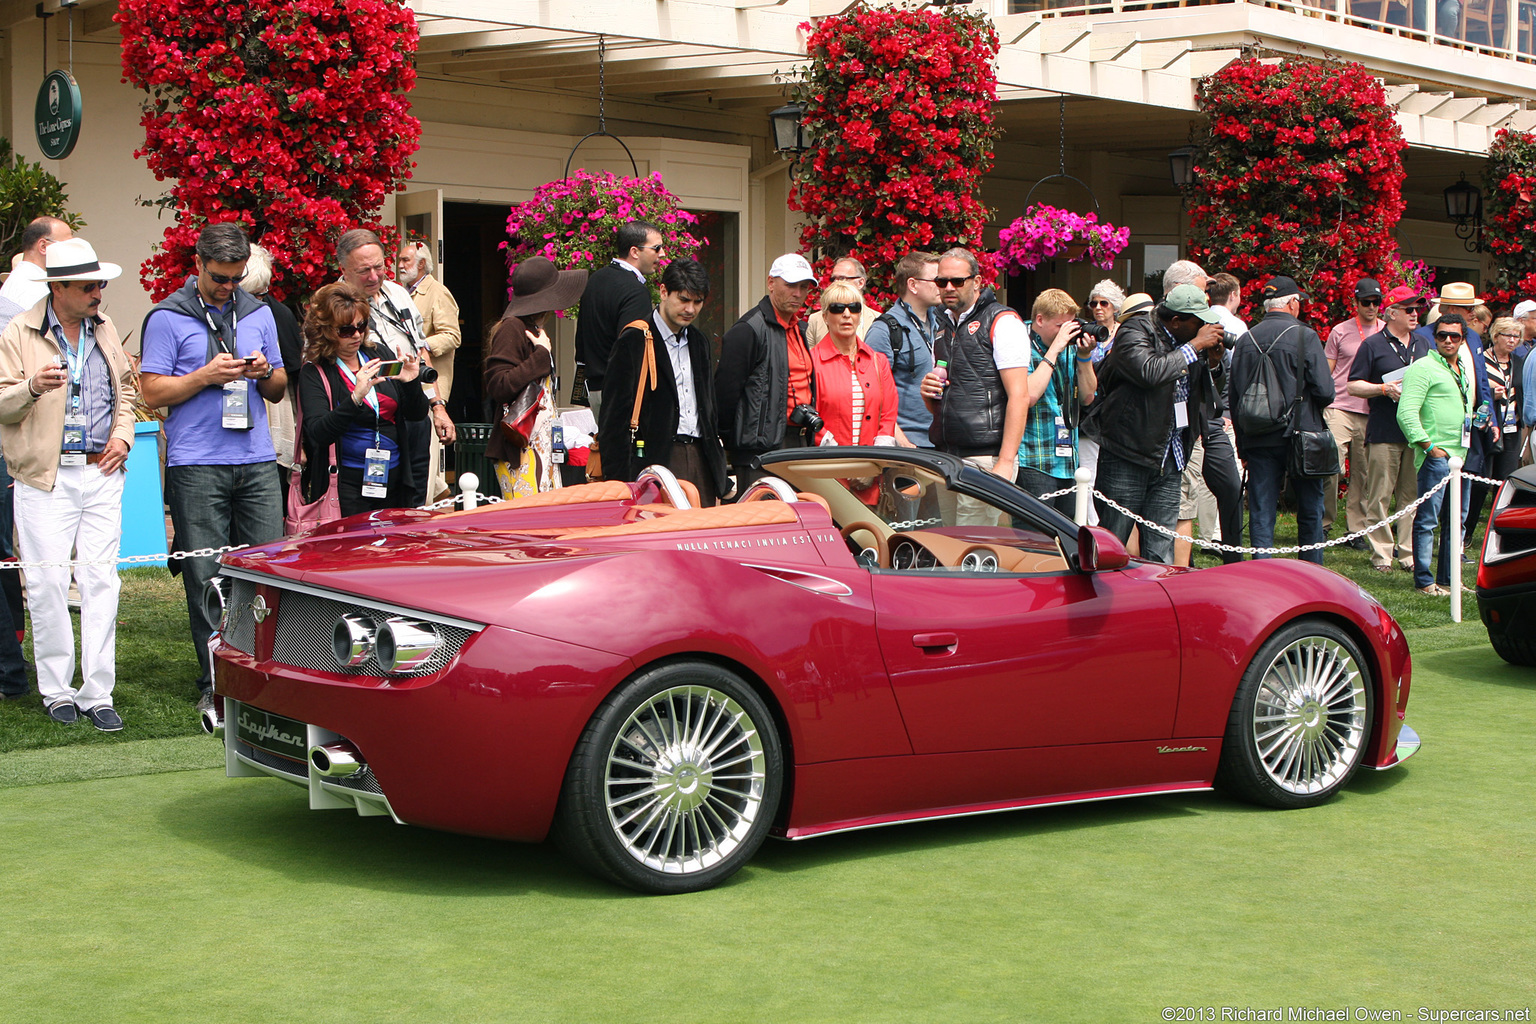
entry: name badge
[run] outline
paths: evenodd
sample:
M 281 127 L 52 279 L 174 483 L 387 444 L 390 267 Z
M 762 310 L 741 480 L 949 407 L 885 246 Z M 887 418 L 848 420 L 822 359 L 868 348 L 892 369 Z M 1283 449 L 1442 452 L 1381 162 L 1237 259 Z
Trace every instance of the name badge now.
M 1175 423 L 1175 429 L 1183 429 L 1189 426 L 1189 420 L 1187 404 L 1183 402 L 1177 402 L 1174 407 Z
M 249 380 L 244 378 L 228 382 L 223 386 L 222 425 L 225 429 L 245 431 L 252 429 L 253 423 L 249 401 Z
M 551 461 L 555 464 L 564 464 L 567 460 L 567 454 L 563 439 L 563 429 L 559 424 L 552 426 L 552 446 Z M 555 389 L 558 393 L 558 384 Z
M 1514 402 L 1512 401 L 1506 405 L 1504 412 L 1504 419 L 1502 429 L 1503 433 L 1513 433 L 1518 431 L 1518 425 L 1516 421 L 1516 410 Z
M 1070 458 L 1073 453 L 1070 431 L 1062 415 L 1056 415 L 1055 420 L 1055 455 L 1060 458 Z
M 383 449 L 366 449 L 365 456 L 363 482 L 361 493 L 364 497 L 375 498 L 387 497 L 390 455 L 388 451 Z
M 82 452 L 63 452 L 60 458 L 60 467 L 83 466 L 87 464 L 86 453 Z
M 83 413 L 71 412 L 65 415 L 61 449 L 64 453 L 82 453 L 86 451 L 86 432 L 87 426 L 86 419 Z M 83 462 L 67 464 L 83 464 Z
M 1470 448 L 1471 438 L 1472 421 L 1471 417 L 1465 417 L 1461 433 L 1461 438 L 1460 443 L 1463 448 Z

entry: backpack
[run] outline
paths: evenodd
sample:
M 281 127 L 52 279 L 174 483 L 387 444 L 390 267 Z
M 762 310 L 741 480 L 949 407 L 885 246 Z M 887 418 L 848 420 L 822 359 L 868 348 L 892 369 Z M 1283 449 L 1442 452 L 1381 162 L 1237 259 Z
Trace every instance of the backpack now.
M 893 372 L 906 346 L 907 330 L 890 312 L 882 313 L 876 318 L 876 322 L 884 323 L 887 327 L 892 349 L 892 357 L 890 361 Z
M 1256 374 L 1235 403 L 1234 418 L 1237 428 L 1247 435 L 1262 435 L 1286 428 L 1290 419 L 1290 406 L 1285 400 L 1279 376 L 1270 353 L 1285 335 L 1296 328 L 1292 326 L 1275 338 L 1268 349 L 1258 348 L 1264 359 L 1258 365 Z M 1251 334 L 1244 336 L 1252 340 Z

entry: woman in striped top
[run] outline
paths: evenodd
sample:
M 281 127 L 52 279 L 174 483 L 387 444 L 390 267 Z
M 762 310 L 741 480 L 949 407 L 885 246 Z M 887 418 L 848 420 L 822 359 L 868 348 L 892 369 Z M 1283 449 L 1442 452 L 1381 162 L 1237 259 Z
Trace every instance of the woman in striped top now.
M 857 334 L 864 302 L 860 293 L 847 283 L 835 282 L 821 293 L 821 309 L 829 332 L 811 352 L 816 381 L 817 411 L 824 423 L 816 441 L 823 445 L 894 445 L 898 398 L 891 369 L 885 356 L 868 347 Z M 853 490 L 868 505 L 878 499 L 878 482 L 858 481 Z

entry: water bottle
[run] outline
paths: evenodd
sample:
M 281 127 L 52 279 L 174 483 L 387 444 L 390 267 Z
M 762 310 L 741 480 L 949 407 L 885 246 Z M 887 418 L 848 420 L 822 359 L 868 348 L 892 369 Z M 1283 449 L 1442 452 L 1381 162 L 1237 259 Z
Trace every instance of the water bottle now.
M 1487 427 L 1490 421 L 1490 407 L 1488 402 L 1484 402 L 1479 405 L 1474 414 L 1473 421 L 1474 428 L 1481 429 Z

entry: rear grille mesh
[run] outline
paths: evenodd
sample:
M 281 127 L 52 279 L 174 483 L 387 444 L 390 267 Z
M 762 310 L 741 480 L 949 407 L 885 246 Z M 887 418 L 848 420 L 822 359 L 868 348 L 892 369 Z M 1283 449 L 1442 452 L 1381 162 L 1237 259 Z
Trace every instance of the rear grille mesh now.
M 334 625 L 342 615 L 352 613 L 367 616 L 378 624 L 395 614 L 362 605 L 324 598 L 302 592 L 282 591 L 279 601 L 272 660 L 311 670 L 345 674 L 383 676 L 384 671 L 372 654 L 362 665 L 355 667 L 344 666 L 335 656 L 333 642 Z M 473 632 L 464 628 L 432 622 L 444 643 L 427 663 L 415 671 L 399 674 L 406 676 L 424 676 L 438 671 L 454 658 Z
M 240 754 L 250 760 L 301 781 L 307 781 L 309 773 L 307 764 L 274 754 L 268 752 L 243 741 L 236 740 L 236 749 Z
M 256 583 L 245 579 L 233 578 L 230 583 L 226 620 L 222 635 L 225 642 L 244 653 L 255 655 L 255 635 L 256 625 L 252 608 L 256 595 Z

